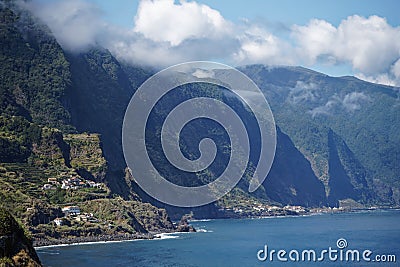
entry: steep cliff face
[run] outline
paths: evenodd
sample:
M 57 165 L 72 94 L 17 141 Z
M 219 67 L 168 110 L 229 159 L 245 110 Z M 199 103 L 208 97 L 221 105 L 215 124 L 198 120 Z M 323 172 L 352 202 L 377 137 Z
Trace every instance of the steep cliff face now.
M 372 197 L 372 191 L 368 186 L 366 178 L 366 170 L 359 162 L 343 140 L 336 134 L 332 131 L 329 131 L 328 136 L 329 158 L 329 171 L 328 194 L 328 200 L 331 206 L 337 206 L 339 200 L 347 199 L 350 198 L 357 201 L 363 201 L 365 202 Z
M 40 124 L 58 128 L 64 131 L 74 131 L 74 127 L 70 123 L 72 118 L 64 105 L 64 97 L 70 82 L 69 64 L 66 59 L 63 51 L 46 26 L 42 24 L 28 12 L 20 9 L 10 0 L 8 3 L 2 3 L 0 9 L 0 59 L 1 65 L 0 76 L 5 78 L 0 79 L 0 114 L 5 115 L 23 116 L 29 120 Z
M 326 205 L 326 199 L 324 187 L 321 181 L 318 179 L 313 171 L 309 162 L 304 156 L 294 145 L 291 139 L 278 128 L 277 143 L 277 147 L 274 161 L 271 170 L 263 184 L 263 185 L 268 196 L 274 201 L 287 204 L 310 206 L 321 206 Z
M 110 170 L 123 170 L 125 167 L 125 162 L 122 154 L 121 139 L 122 131 L 121 133 L 122 123 L 126 108 L 132 95 L 137 87 L 149 75 L 143 70 L 132 67 L 129 68 L 130 74 L 134 73 L 134 80 L 129 77 L 124 68 L 107 50 L 98 47 L 81 54 L 68 54 L 67 57 L 69 62 L 72 75 L 72 84 L 68 92 L 68 108 L 72 117 L 72 124 L 81 132 L 92 132 L 101 134 L 103 143 L 105 156 L 109 164 Z
M 105 174 L 105 180 L 112 191 L 126 198 L 131 198 L 133 193 L 129 191 L 124 179 L 125 174 L 124 170 L 126 166 L 122 151 L 121 136 L 122 123 L 126 108 L 134 91 L 144 80 L 149 75 L 146 71 L 139 68 L 122 66 L 107 50 L 100 48 L 94 48 L 87 52 L 80 54 L 68 54 L 67 57 L 70 64 L 70 68 L 72 75 L 72 84 L 67 93 L 67 107 L 71 114 L 72 124 L 81 132 L 100 133 L 104 155 L 107 161 L 107 171 Z M 127 68 L 130 72 L 125 72 Z
M 274 114 L 277 125 L 292 139 L 294 144 L 309 161 L 316 175 L 324 184 L 331 203 L 335 204 L 338 198 L 348 197 L 365 202 L 374 202 L 391 205 L 398 202 L 399 177 L 400 135 L 398 135 L 400 122 L 400 111 L 398 103 L 399 93 L 398 88 L 365 82 L 353 77 L 331 77 L 314 71 L 299 67 L 279 67 L 260 65 L 250 65 L 239 68 L 256 82 L 267 98 Z M 374 194 L 365 189 L 366 185 Z M 331 195 L 330 185 L 334 187 Z M 341 190 L 339 184 L 345 187 Z
M 22 266 L 37 267 L 41 266 L 40 261 L 32 245 L 32 241 L 26 236 L 24 230 L 17 222 L 11 214 L 4 207 L 0 207 L 0 266 Z

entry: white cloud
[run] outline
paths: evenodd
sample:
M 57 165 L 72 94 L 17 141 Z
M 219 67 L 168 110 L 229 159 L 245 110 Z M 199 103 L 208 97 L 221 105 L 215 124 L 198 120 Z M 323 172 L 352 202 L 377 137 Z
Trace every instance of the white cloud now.
M 59 43 L 65 48 L 69 50 L 80 50 L 96 44 L 97 37 L 104 32 L 104 28 L 106 25 L 100 18 L 101 14 L 101 10 L 95 5 L 83 0 L 72 0 L 68 1 L 37 2 L 35 1 L 21 2 L 21 5 L 27 8 L 40 18 L 49 26 Z
M 272 65 L 291 65 L 295 64 L 295 60 L 291 54 L 292 50 L 289 44 L 270 33 L 267 30 L 256 25 L 251 25 L 243 31 L 245 32 L 239 33 L 237 37 L 241 45 L 239 50 L 233 53 L 233 59 L 237 64 L 262 63 L 266 63 Z
M 231 23 L 225 20 L 219 12 L 205 5 L 194 2 L 188 2 L 181 0 L 179 4 L 175 4 L 173 0 L 152 1 L 141 1 L 139 5 L 137 13 L 135 17 L 135 24 L 134 31 L 143 34 L 143 36 L 157 42 L 168 42 L 173 46 L 179 45 L 184 41 L 188 39 L 208 38 L 217 39 L 222 39 L 225 35 L 229 35 L 232 27 Z
M 262 24 L 257 24 L 246 18 L 236 24 L 224 18 L 220 12 L 206 5 L 194 1 L 154 0 L 141 0 L 134 20 L 134 26 L 129 30 L 106 23 L 99 8 L 87 0 L 59 0 L 53 1 L 33 0 L 23 4 L 31 10 L 48 25 L 61 45 L 68 50 L 81 51 L 93 45 L 99 44 L 109 49 L 118 59 L 138 64 L 165 66 L 191 60 L 215 60 L 237 65 L 257 63 L 272 65 L 301 65 L 313 68 L 314 65 L 323 64 L 331 65 L 342 64 L 350 65 L 359 78 L 391 85 L 400 85 L 400 28 L 389 25 L 385 18 L 374 16 L 366 18 L 356 15 L 344 19 L 337 27 L 324 20 L 312 19 L 307 25 L 294 25 L 288 30 L 292 33 L 286 38 L 281 37 L 278 32 Z
M 319 106 L 309 111 L 313 118 L 318 115 L 332 115 L 336 109 L 343 109 L 347 112 L 352 113 L 362 108 L 362 104 L 372 101 L 370 97 L 362 92 L 353 92 L 346 94 L 343 98 L 335 94 L 329 99 L 325 105 Z
M 296 25 L 292 27 L 292 37 L 296 40 L 298 51 L 305 51 L 303 55 L 309 64 L 317 63 L 319 59 L 337 63 L 350 63 L 354 70 L 360 73 L 358 77 L 366 79 L 388 83 L 395 82 L 393 75 L 396 75 L 397 67 L 393 63 L 400 58 L 400 27 L 393 27 L 387 23 L 386 19 L 376 16 L 372 16 L 366 18 L 355 15 L 349 17 L 341 22 L 339 26 L 336 28 L 327 22 L 322 20 L 311 20 L 309 24 L 304 26 L 300 26 Z
M 400 80 L 400 59 L 398 59 L 391 67 L 391 72 L 397 80 Z
M 397 79 L 394 77 L 389 73 L 381 73 L 370 75 L 366 75 L 362 73 L 357 73 L 355 76 L 360 79 L 366 81 L 373 83 L 386 85 L 393 86 L 400 85 L 400 79 Z
M 377 73 L 370 75 L 366 75 L 363 73 L 359 73 L 355 75 L 357 77 L 363 80 L 375 83 L 393 86 L 400 86 L 400 59 L 397 60 L 397 61 L 390 66 L 390 71 L 385 73 Z
M 349 112 L 353 112 L 357 110 L 361 109 L 361 105 L 362 103 L 370 101 L 370 97 L 366 95 L 362 92 L 351 92 L 353 93 L 346 94 L 341 103 L 345 110 Z
M 183 55 L 174 53 L 173 49 L 168 44 L 162 43 L 161 44 L 141 37 L 134 34 L 135 33 L 131 33 L 124 36 L 119 36 L 113 40 L 108 40 L 107 47 L 118 59 L 129 63 L 138 64 L 160 66 L 165 66 L 169 64 L 177 62 L 184 61 Z
M 294 104 L 302 103 L 307 102 L 314 102 L 319 99 L 318 92 L 318 88 L 317 84 L 310 82 L 312 83 L 305 83 L 301 81 L 298 81 L 295 87 L 290 89 L 289 96 L 288 94 L 287 100 L 289 103 Z
M 327 102 L 325 105 L 317 107 L 309 111 L 313 118 L 318 115 L 330 115 L 333 109 L 337 104 L 338 103 L 336 97 L 334 97 L 334 98 L 328 101 Z
M 191 74 L 194 76 L 201 79 L 204 78 L 214 78 L 215 74 L 214 71 L 210 70 L 197 69 Z
M 140 64 L 156 66 L 166 66 L 187 61 L 200 60 L 216 60 L 225 61 L 229 58 L 231 51 L 235 49 L 239 44 L 234 40 L 227 38 L 223 40 L 203 39 L 198 39 L 186 40 L 174 47 L 167 42 L 158 42 L 145 38 L 141 35 L 133 32 L 130 32 L 122 36 L 117 36 L 102 43 L 120 60 L 136 64 Z
M 334 53 L 338 58 L 352 62 L 354 68 L 366 74 L 371 74 L 384 71 L 392 64 L 393 60 L 400 57 L 400 28 L 394 28 L 389 25 L 385 19 L 377 16 L 372 16 L 365 18 L 356 15 L 350 17 L 342 22 L 338 28 L 337 45 L 334 49 Z
M 310 64 L 315 63 L 320 56 L 330 54 L 337 34 L 337 29 L 329 23 L 323 20 L 313 19 L 305 26 L 294 25 L 292 28 L 292 37 L 297 40 L 298 46 L 297 51 L 300 56 Z

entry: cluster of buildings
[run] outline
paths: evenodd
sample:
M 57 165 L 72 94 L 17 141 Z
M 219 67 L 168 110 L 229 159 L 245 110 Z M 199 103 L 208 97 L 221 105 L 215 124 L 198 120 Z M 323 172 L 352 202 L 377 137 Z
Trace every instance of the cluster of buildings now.
M 292 205 L 287 205 L 283 207 L 276 206 L 272 205 L 265 205 L 259 204 L 252 206 L 253 210 L 261 212 L 266 212 L 271 213 L 276 212 L 287 211 L 294 212 L 300 214 L 306 213 L 307 211 L 305 208 L 305 207 L 297 205 L 291 206 Z
M 62 211 L 66 217 L 71 216 L 81 215 L 80 214 L 80 208 L 77 206 L 67 206 L 62 208 Z
M 253 210 L 260 212 L 264 212 L 270 214 L 286 212 L 289 212 L 297 214 L 304 214 L 308 212 L 305 208 L 305 207 L 297 205 L 291 206 L 293 205 L 287 205 L 283 207 L 276 206 L 272 205 L 262 205 L 260 204 L 256 206 L 253 206 Z
M 42 189 L 45 190 L 55 189 L 59 186 L 61 186 L 61 189 L 77 189 L 85 187 L 100 188 L 102 187 L 101 183 L 97 183 L 89 180 L 85 180 L 77 177 L 72 177 L 64 179 L 63 179 L 61 183 L 59 182 L 57 178 L 48 178 L 48 179 L 47 183 L 43 185 Z
M 258 203 L 255 203 L 254 207 L 253 205 L 253 210 L 258 211 L 265 211 L 270 212 L 281 211 L 282 209 L 282 207 L 276 206 L 264 205 L 260 204 L 256 205 Z
M 307 211 L 304 207 L 300 206 L 292 206 L 288 205 L 286 206 L 282 209 L 295 212 L 299 214 L 302 214 L 307 212 Z
M 72 177 L 67 179 L 62 180 L 61 187 L 61 189 L 77 189 L 86 185 L 86 183 L 80 179 L 76 177 Z
M 66 206 L 62 208 L 62 212 L 64 213 L 64 217 L 62 218 L 57 218 L 53 220 L 54 222 L 57 226 L 61 226 L 65 224 L 67 220 L 67 218 L 71 220 L 73 220 L 81 222 L 90 222 L 95 223 L 99 221 L 92 213 L 81 213 L 80 207 L 76 206 Z
M 233 207 L 228 207 L 220 208 L 219 211 L 232 215 L 236 215 L 241 217 L 246 216 L 252 217 L 253 216 L 274 216 L 295 215 L 301 215 L 306 214 L 310 211 L 305 208 L 305 207 L 297 205 L 288 205 L 283 207 L 274 205 L 263 204 L 258 202 L 254 202 L 246 201 L 240 205 Z

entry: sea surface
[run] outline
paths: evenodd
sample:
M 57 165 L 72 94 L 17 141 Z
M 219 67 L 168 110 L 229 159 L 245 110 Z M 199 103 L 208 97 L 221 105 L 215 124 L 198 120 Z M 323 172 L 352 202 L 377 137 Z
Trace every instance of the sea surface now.
M 299 217 L 281 217 L 254 219 L 235 219 L 192 221 L 198 233 L 183 233 L 165 234 L 155 240 L 142 240 L 122 242 L 112 242 L 66 246 L 38 248 L 37 252 L 44 266 L 72 266 L 76 267 L 85 266 L 97 267 L 126 266 L 302 266 L 400 266 L 400 211 L 396 210 L 388 211 L 374 211 L 351 213 L 325 214 Z M 391 254 L 396 257 L 396 262 L 377 262 L 375 257 L 388 260 Z M 279 260 L 276 251 L 270 259 L 271 250 L 284 250 L 280 256 L 283 261 L 286 257 L 286 262 Z M 351 257 L 354 250 L 359 251 L 360 261 Z M 266 261 L 260 261 L 257 256 L 258 252 L 261 259 L 265 256 L 265 245 L 268 249 Z M 308 249 L 316 252 L 316 261 L 313 261 L 312 251 L 308 260 Z M 323 249 L 329 251 L 329 247 L 332 254 L 322 253 Z M 364 252 L 370 261 L 364 260 L 362 256 Z M 296 252 L 300 255 L 297 262 Z M 304 260 L 301 258 L 304 251 Z M 348 253 L 348 261 L 345 260 Z

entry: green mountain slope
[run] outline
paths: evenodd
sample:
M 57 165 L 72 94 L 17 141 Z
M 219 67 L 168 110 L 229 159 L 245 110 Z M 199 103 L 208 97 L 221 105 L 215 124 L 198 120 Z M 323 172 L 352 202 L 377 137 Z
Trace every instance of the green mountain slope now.
M 288 134 L 296 146 L 306 157 L 311 163 L 316 174 L 327 186 L 329 192 L 329 179 L 333 175 L 339 176 L 331 169 L 335 166 L 330 160 L 333 156 L 329 133 L 333 131 L 337 137 L 341 137 L 348 149 L 345 155 L 340 153 L 341 161 L 347 166 L 344 170 L 346 175 L 350 177 L 358 176 L 358 179 L 366 179 L 370 189 L 374 189 L 378 195 L 383 191 L 394 191 L 393 195 L 385 200 L 379 200 L 384 202 L 399 203 L 399 181 L 400 137 L 398 133 L 400 129 L 400 101 L 398 88 L 374 84 L 362 81 L 352 77 L 342 77 L 336 78 L 299 67 L 271 67 L 260 65 L 254 65 L 240 68 L 256 82 L 267 97 L 272 108 L 276 120 L 284 132 Z M 360 169 L 365 168 L 365 173 Z M 356 188 L 360 186 L 353 184 Z
M 65 96 L 70 80 L 69 64 L 65 58 L 63 51 L 49 31 L 47 27 L 39 23 L 27 12 L 16 13 L 7 8 L 2 8 L 0 15 L 0 60 L 2 63 L 0 70 L 0 106 L 2 115 L 15 115 L 22 116 L 36 123 L 58 128 L 67 131 L 73 131 L 74 127 L 70 123 L 71 116 L 64 106 Z
M 120 146 L 117 141 L 117 153 L 113 153 L 113 135 L 121 130 L 113 126 L 112 120 L 123 115 L 124 108 L 119 106 L 119 100 L 129 101 L 129 96 L 108 91 L 117 83 L 112 83 L 117 74 L 113 70 L 115 61 L 102 64 L 105 73 L 95 68 L 97 52 L 85 56 L 86 63 L 79 65 L 79 71 L 83 71 L 87 66 L 87 75 L 94 78 L 80 82 L 81 76 L 77 75 L 75 65 L 79 57 L 68 58 L 46 26 L 42 24 L 28 12 L 21 9 L 11 1 L 0 5 L 0 74 L 2 78 L 0 84 L 0 200 L 14 215 L 28 227 L 35 239 L 47 242 L 54 238 L 88 238 L 94 235 L 111 235 L 119 238 L 128 235 L 145 234 L 151 231 L 169 231 L 175 228 L 164 211 L 140 201 L 139 197 L 131 191 L 129 200 L 122 200 L 113 189 L 112 173 L 116 162 L 121 163 Z M 69 205 L 76 205 L 82 210 L 82 219 L 68 216 L 60 210 Z M 87 95 L 76 92 L 83 87 L 76 86 L 78 82 L 89 88 L 95 87 L 99 92 Z M 94 109 L 82 110 L 78 108 L 89 104 L 92 96 Z M 59 227 L 53 219 L 64 217 L 64 225 Z M 122 89 L 130 89 L 130 79 L 126 77 Z M 118 178 L 124 182 L 124 166 L 122 166 Z M 102 203 L 103 209 L 94 209 L 97 203 Z M 117 205 L 121 205 L 121 213 L 116 212 Z M 118 161 L 113 161 L 113 156 L 119 156 Z M 113 94 L 119 97 L 112 101 Z M 85 111 L 92 114 L 85 117 Z M 103 138 L 99 133 L 103 134 L 108 138 Z

